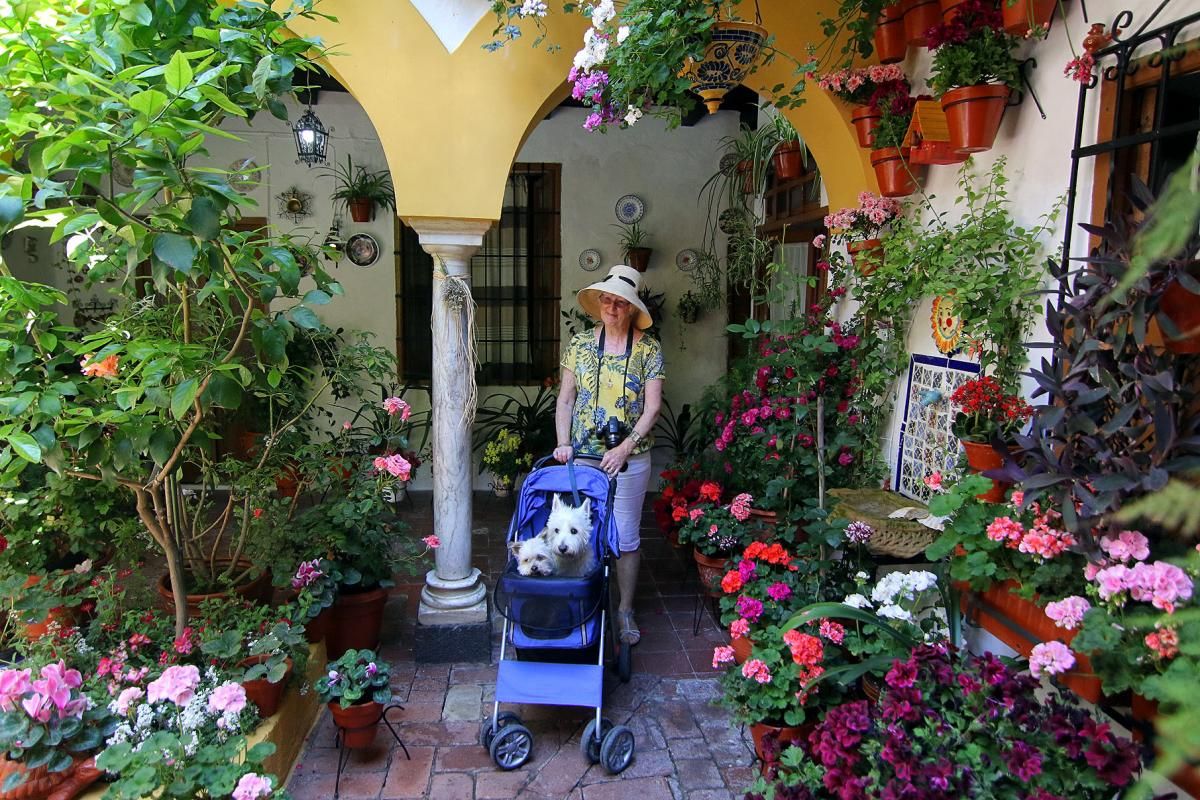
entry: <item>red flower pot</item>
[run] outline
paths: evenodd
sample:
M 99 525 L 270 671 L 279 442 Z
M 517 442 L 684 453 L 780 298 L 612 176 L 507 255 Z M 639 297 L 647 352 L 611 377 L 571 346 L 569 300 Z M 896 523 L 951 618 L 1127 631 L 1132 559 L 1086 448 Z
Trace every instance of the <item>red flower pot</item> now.
M 273 591 L 271 584 L 271 575 L 269 570 L 263 570 L 259 575 L 242 584 L 232 587 L 232 592 L 249 601 L 265 603 L 270 601 Z M 155 586 L 160 602 L 160 607 L 169 612 L 174 613 L 175 604 L 169 575 L 161 575 Z M 230 591 L 208 593 L 186 594 L 186 602 L 189 615 L 198 615 L 200 603 L 206 600 L 229 597 Z M 222 572 L 230 565 L 230 559 L 217 559 L 217 569 Z M 243 571 L 251 566 L 250 561 L 238 561 L 238 571 Z
M 701 583 L 706 593 L 712 597 L 721 597 L 724 593 L 721 587 L 721 581 L 727 571 L 729 558 L 724 556 L 714 557 L 706 556 L 698 550 L 693 550 L 693 557 L 697 565 Z
M 941 99 L 941 104 L 946 116 L 951 146 L 959 152 L 971 153 L 988 150 L 992 147 L 1004 114 L 1010 92 L 1007 86 L 1000 84 L 980 84 L 949 90 Z
M 996 451 L 989 443 L 985 443 L 962 440 L 961 443 L 966 453 L 968 464 L 973 471 L 980 473 L 1002 467 L 1004 462 L 1002 454 Z M 980 500 L 991 503 L 999 503 L 1004 501 L 1007 490 L 1012 484 L 1008 482 L 992 480 L 992 490 L 975 496 Z
M 884 254 L 881 239 L 867 239 L 847 244 L 847 248 L 851 261 L 859 273 L 864 276 L 870 276 L 882 262 Z
M 286 671 L 282 679 L 275 683 L 271 683 L 265 678 L 241 682 L 248 700 L 258 708 L 260 717 L 266 719 L 277 713 L 286 690 L 288 680 L 292 672 L 293 664 L 292 659 L 288 658 Z M 270 658 L 264 655 L 250 657 L 238 663 L 240 667 L 249 667 L 266 662 Z
M 341 729 L 343 747 L 354 749 L 368 747 L 374 742 L 382 714 L 381 704 L 374 702 L 365 703 L 343 708 L 335 702 L 327 704 L 336 726 Z
M 959 9 L 965 0 L 939 0 L 939 4 L 943 22 L 950 23 L 957 17 Z
M 0 790 L 0 800 L 72 800 L 103 776 L 104 772 L 96 768 L 94 758 L 76 760 L 66 771 L 52 772 L 45 766 L 29 769 L 19 762 L 10 761 L 0 754 L 0 787 L 14 773 L 24 774 L 23 782 L 17 787 L 7 791 Z
M 735 663 L 740 665 L 750 658 L 752 651 L 753 644 L 746 636 L 738 638 L 731 638 L 730 646 L 733 648 Z
M 772 156 L 772 160 L 777 180 L 793 180 L 800 177 L 803 173 L 803 151 L 799 142 L 795 141 L 782 142 L 776 149 Z
M 758 722 L 750 724 L 750 730 L 756 755 L 764 762 L 764 768 L 770 764 L 764 757 L 762 742 L 765 735 L 773 732 L 784 747 L 793 740 L 806 741 L 808 736 L 815 728 L 815 723 L 807 723 L 797 726 L 781 726 L 766 722 Z
M 1165 288 L 1160 299 L 1159 313 L 1171 321 L 1179 335 L 1171 339 L 1164 333 L 1164 346 L 1172 352 L 1182 354 L 1200 353 L 1200 297 L 1188 290 L 1176 280 L 1172 280 Z
M 323 610 L 313 619 L 308 622 L 305 626 L 305 633 L 306 639 L 310 644 L 315 644 L 323 640 L 327 637 L 333 617 L 333 608 L 331 607 Z
M 908 148 L 901 149 L 892 147 L 873 150 L 871 154 L 871 163 L 875 170 L 881 194 L 887 197 L 904 197 L 916 191 L 918 187 L 917 177 L 920 171 L 907 163 Z
M 938 25 L 942 22 L 942 13 L 938 0 L 905 0 L 903 17 L 906 40 L 908 45 L 922 47 L 926 46 L 926 32 L 931 28 Z
M 904 60 L 906 53 L 907 45 L 903 15 L 903 6 L 899 1 L 883 8 L 873 34 L 875 53 L 880 62 L 884 64 L 895 63 Z
M 369 222 L 373 216 L 374 204 L 372 200 L 365 198 L 355 198 L 348 201 L 348 205 L 352 220 L 358 223 L 362 223 Z
M 649 260 L 652 254 L 652 248 L 636 247 L 628 250 L 626 254 L 626 259 L 627 265 L 634 268 L 639 272 L 645 272 L 648 267 Z
M 1000 5 L 1004 28 L 1009 33 L 1018 37 L 1024 37 L 1033 29 L 1038 29 L 1048 26 L 1056 5 L 1056 0 L 1001 0 Z
M 329 660 L 335 660 L 351 649 L 362 649 L 377 650 L 379 642 L 384 609 L 388 596 L 387 589 L 378 588 L 356 593 L 340 593 L 333 607 L 333 613 L 327 637 L 327 652 Z
M 870 148 L 874 140 L 874 131 L 882 116 L 879 111 L 867 105 L 859 105 L 854 107 L 850 117 L 856 132 L 859 146 L 863 148 Z

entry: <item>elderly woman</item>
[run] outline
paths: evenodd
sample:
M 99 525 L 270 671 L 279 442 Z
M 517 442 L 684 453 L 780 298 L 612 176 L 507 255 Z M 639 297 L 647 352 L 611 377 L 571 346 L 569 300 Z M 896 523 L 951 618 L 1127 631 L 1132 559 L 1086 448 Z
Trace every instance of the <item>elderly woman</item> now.
M 614 518 L 619 532 L 621 556 L 615 563 L 620 600 L 616 617 L 622 641 L 633 646 L 641 637 L 632 612 L 640 559 L 640 524 L 651 467 L 652 431 L 660 411 L 664 376 L 661 345 L 643 332 L 653 322 L 638 294 L 641 274 L 626 265 L 613 266 L 606 277 L 578 292 L 579 307 L 600 324 L 572 338 L 563 357 L 561 383 L 556 412 L 557 445 L 553 457 L 565 464 L 575 453 L 601 457 L 600 468 L 616 479 Z M 625 435 L 616 447 L 607 448 L 599 429 L 615 427 Z

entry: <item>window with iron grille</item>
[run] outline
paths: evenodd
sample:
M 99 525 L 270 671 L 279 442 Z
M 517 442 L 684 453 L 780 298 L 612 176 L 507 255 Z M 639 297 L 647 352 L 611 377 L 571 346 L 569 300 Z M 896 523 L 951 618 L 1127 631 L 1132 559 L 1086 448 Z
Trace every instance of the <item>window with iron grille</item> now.
M 514 164 L 507 181 L 501 218 L 486 235 L 482 246 L 471 261 L 472 292 L 476 302 L 475 333 L 479 363 L 479 385 L 518 385 L 539 383 L 558 372 L 561 251 L 561 164 Z M 400 236 L 397 315 L 398 334 L 397 351 L 401 356 L 401 370 L 405 380 L 428 380 L 431 373 L 431 329 L 432 258 L 420 248 L 417 234 L 405 225 Z

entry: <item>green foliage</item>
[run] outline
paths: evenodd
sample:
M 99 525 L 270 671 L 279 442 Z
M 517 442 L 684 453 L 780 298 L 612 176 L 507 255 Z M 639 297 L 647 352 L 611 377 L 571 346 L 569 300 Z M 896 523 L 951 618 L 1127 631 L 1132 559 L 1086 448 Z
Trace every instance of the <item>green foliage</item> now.
M 884 7 L 894 3 L 887 0 L 839 0 L 835 16 L 829 17 L 821 13 L 821 26 L 826 38 L 817 51 L 817 57 L 826 69 L 838 66 L 846 68 L 852 67 L 861 59 L 866 59 L 874 53 L 874 35 L 878 19 Z
M 361 165 L 356 167 L 353 163 L 351 154 L 347 154 L 345 167 L 339 164 L 325 172 L 335 179 L 336 187 L 330 198 L 338 203 L 347 206 L 353 200 L 367 200 L 384 209 L 396 210 L 395 195 L 390 173 L 387 169 L 372 171 Z
M 316 683 L 314 687 L 323 703 L 337 703 L 344 709 L 357 704 L 373 702 L 385 705 L 391 701 L 392 695 L 390 687 L 390 666 L 372 651 L 351 649 L 338 659 L 328 664 L 325 673 Z
M 934 50 L 929 84 L 935 95 L 940 98 L 950 89 L 988 83 L 1000 83 L 1015 89 L 1022 86 L 1018 64 L 1012 52 L 1017 43 L 1016 39 L 1002 30 L 982 28 L 961 44 L 945 44 Z
M 104 794 L 105 800 L 140 800 L 151 796 L 165 800 L 194 800 L 201 797 L 226 797 L 231 795 L 242 776 L 253 773 L 259 776 L 262 762 L 275 751 L 275 745 L 264 741 L 250 747 L 244 735 L 233 736 L 222 742 L 205 741 L 195 747 L 176 731 L 158 731 L 149 735 L 137 750 L 127 741 L 107 748 L 97 757 L 97 767 L 120 776 Z M 279 779 L 270 776 L 273 787 L 280 787 Z
M 619 240 L 619 244 L 623 253 L 627 257 L 630 249 L 646 247 L 650 236 L 641 228 L 639 223 L 636 222 L 628 225 L 612 224 L 620 231 Z
M 497 438 L 502 428 L 520 433 L 521 452 L 531 460 L 549 454 L 556 445 L 555 417 L 557 398 L 557 383 L 552 379 L 547 379 L 532 397 L 524 387 L 517 387 L 513 393 L 495 393 L 485 397 L 477 410 L 473 449 L 477 451 Z

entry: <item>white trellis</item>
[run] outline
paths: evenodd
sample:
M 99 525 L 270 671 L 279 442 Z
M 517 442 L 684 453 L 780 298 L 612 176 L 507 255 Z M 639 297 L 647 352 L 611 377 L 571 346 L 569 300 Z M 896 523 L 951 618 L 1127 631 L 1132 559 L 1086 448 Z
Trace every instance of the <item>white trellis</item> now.
M 941 471 L 946 478 L 954 477 L 959 448 L 958 439 L 950 432 L 955 410 L 949 399 L 956 388 L 978 374 L 979 365 L 943 357 L 912 355 L 904 403 L 904 415 L 900 432 L 895 491 L 926 503 L 932 492 L 924 483 L 924 478 L 935 471 Z

